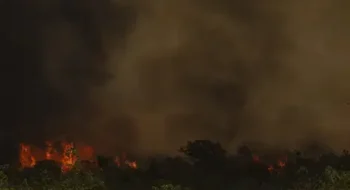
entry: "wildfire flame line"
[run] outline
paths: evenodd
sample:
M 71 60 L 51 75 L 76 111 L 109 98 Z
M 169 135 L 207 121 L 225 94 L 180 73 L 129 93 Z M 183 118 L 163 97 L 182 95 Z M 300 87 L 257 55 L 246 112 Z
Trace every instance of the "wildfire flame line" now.
M 19 160 L 22 168 L 31 168 L 35 166 L 38 160 L 53 160 L 61 163 L 61 168 L 62 172 L 66 172 L 71 170 L 77 161 L 81 153 L 84 155 L 84 159 L 91 161 L 95 160 L 92 147 L 84 146 L 81 150 L 77 150 L 73 143 L 63 142 L 61 143 L 62 149 L 61 155 L 54 147 L 52 142 L 48 141 L 44 144 L 46 144 L 46 148 L 44 152 L 44 158 L 40 159 L 35 157 L 33 153 L 32 146 L 22 143 L 20 145 L 20 149 Z M 137 169 L 137 163 L 134 161 L 130 161 L 126 159 L 126 154 L 123 154 L 121 158 L 117 156 L 115 159 L 115 162 L 118 167 L 125 165 L 133 169 Z

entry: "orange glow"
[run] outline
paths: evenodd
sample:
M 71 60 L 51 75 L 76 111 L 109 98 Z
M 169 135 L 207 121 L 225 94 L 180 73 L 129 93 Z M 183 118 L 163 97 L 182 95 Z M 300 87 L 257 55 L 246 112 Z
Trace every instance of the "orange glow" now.
M 61 168 L 62 172 L 70 171 L 78 160 L 78 158 L 81 160 L 87 160 L 92 162 L 96 161 L 95 156 L 94 150 L 91 146 L 83 145 L 76 145 L 70 142 L 62 142 L 61 145 L 62 151 L 58 151 L 56 150 L 53 142 L 47 140 L 46 145 L 46 149 L 42 150 L 38 148 L 27 144 L 21 143 L 20 148 L 19 160 L 22 168 L 29 168 L 34 167 L 37 161 L 46 160 L 53 160 L 61 164 Z M 126 154 L 124 152 L 121 157 L 115 157 L 115 164 L 119 167 L 123 165 L 135 169 L 137 168 L 137 164 L 135 161 L 131 161 L 127 160 Z
M 45 154 L 45 158 L 48 160 L 52 160 L 53 159 L 53 155 L 54 151 L 52 143 L 48 141 L 47 143 L 46 141 L 46 146 L 47 146 Z
M 20 146 L 20 163 L 22 168 L 29 167 L 34 167 L 36 163 L 36 160 L 32 154 L 31 149 L 31 147 L 27 145 L 21 143 Z
M 278 161 L 278 165 L 280 168 L 284 168 L 286 164 L 286 163 L 280 160 Z
M 253 155 L 252 158 L 254 162 L 260 162 L 260 157 L 256 155 Z
M 125 160 L 125 164 L 129 166 L 129 167 L 133 169 L 137 169 L 137 163 L 134 161 L 131 162 L 127 160 L 126 162 Z
M 274 168 L 271 164 L 269 167 L 268 165 L 268 171 L 271 172 L 275 169 Z
M 116 165 L 119 167 L 124 166 L 122 165 L 128 166 L 128 167 L 133 169 L 137 169 L 137 163 L 135 161 L 131 161 L 127 160 L 126 154 L 124 153 L 123 152 L 121 157 L 117 156 L 116 156 L 114 160 Z
M 77 157 L 75 153 L 74 152 L 74 147 L 73 143 L 62 142 L 63 153 L 61 162 L 62 164 L 62 172 L 66 172 L 72 169 L 72 168 L 77 160 Z
M 280 169 L 282 169 L 287 165 L 288 157 L 286 156 L 284 157 L 281 158 L 283 159 L 276 160 L 278 161 L 274 164 L 270 164 L 267 166 L 267 170 L 270 172 L 276 171 L 278 172 L 282 170 Z M 258 155 L 252 155 L 252 161 L 255 163 L 264 163 Z

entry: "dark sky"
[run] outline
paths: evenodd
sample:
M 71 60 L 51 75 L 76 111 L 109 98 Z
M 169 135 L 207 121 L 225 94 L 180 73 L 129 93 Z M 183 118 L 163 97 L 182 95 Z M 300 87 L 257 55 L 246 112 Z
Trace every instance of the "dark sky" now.
M 2 49 L 0 54 L 1 60 L 1 107 L 2 113 L 0 118 L 1 128 L 1 147 L 10 149 L 20 142 L 42 143 L 46 139 L 67 133 L 67 128 L 52 130 L 47 124 L 48 118 L 62 118 L 74 110 L 85 109 L 87 93 L 87 86 L 98 86 L 104 84 L 109 75 L 104 66 L 105 59 L 103 43 L 100 36 L 102 32 L 112 32 L 116 39 L 123 39 L 126 32 L 125 22 L 129 19 L 128 10 L 124 8 L 119 11 L 117 6 L 110 7 L 107 2 L 102 0 L 97 3 L 93 1 L 52 1 L 48 2 L 39 0 L 31 1 L 14 0 L 14 1 L 1 1 L 1 43 Z M 45 69 L 48 64 L 45 41 L 51 39 L 44 36 L 47 28 L 54 30 L 46 33 L 53 34 L 51 38 L 61 38 L 60 29 L 65 28 L 61 23 L 66 23 L 76 29 L 76 33 L 81 39 L 77 50 L 72 50 L 69 43 L 63 42 L 62 45 L 68 47 L 57 47 L 58 50 L 69 49 L 69 53 L 57 58 L 62 66 L 59 71 L 65 88 L 59 89 L 51 83 L 48 73 Z M 111 21 L 115 16 L 119 18 Z
M 346 2 L 339 0 L 334 1 L 326 0 L 307 0 L 300 2 L 290 0 L 246 1 L 233 0 L 177 1 L 173 0 L 165 1 L 155 0 L 143 1 L 73 0 L 35 1 L 14 0 L 1 3 L 1 72 L 1 125 L 2 147 L 17 146 L 17 141 L 26 141 L 38 144 L 49 138 L 58 139 L 66 136 L 102 147 L 101 152 L 122 148 L 144 153 L 170 152 L 189 139 L 204 138 L 219 140 L 233 150 L 237 144 L 246 141 L 257 141 L 285 147 L 299 146 L 306 139 L 325 141 L 334 148 L 350 144 L 345 135 L 348 131 L 348 101 L 350 90 L 347 84 L 350 69 L 348 52 L 350 39 L 347 35 L 350 29 Z

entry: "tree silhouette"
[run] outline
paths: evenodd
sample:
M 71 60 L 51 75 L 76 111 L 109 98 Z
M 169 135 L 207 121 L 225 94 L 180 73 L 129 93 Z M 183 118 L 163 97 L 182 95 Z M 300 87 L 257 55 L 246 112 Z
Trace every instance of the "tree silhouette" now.
M 214 143 L 208 140 L 197 140 L 195 141 L 189 141 L 185 147 L 181 147 L 179 151 L 183 153 L 194 161 L 196 162 L 201 161 L 222 161 L 226 159 L 226 152 L 219 143 Z

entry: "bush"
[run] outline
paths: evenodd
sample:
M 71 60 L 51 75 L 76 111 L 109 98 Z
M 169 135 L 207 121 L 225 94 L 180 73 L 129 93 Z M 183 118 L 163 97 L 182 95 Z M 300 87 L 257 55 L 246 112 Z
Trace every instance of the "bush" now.
M 41 173 L 41 179 L 34 179 L 30 180 L 24 179 L 23 183 L 19 184 L 9 184 L 7 175 L 4 172 L 0 171 L 0 190 L 16 190 L 18 189 L 25 190 L 39 189 L 48 190 L 102 190 L 106 189 L 103 181 L 89 172 L 73 172 L 66 174 L 62 175 L 60 179 L 52 179 L 48 172 L 44 170 Z
M 310 189 L 321 190 L 350 190 L 350 172 L 348 171 L 338 171 L 333 168 L 329 166 L 328 166 L 321 175 L 319 175 L 313 178 L 311 178 L 305 181 L 297 183 L 294 188 L 294 190 L 306 190 Z
M 84 171 L 81 164 L 79 158 L 70 171 L 66 173 L 57 173 L 57 168 L 50 162 L 46 162 L 36 166 L 35 168 L 30 168 L 26 170 L 22 171 L 22 173 L 26 174 L 22 183 L 20 184 L 10 184 L 8 180 L 8 176 L 2 171 L 0 171 L 0 190 L 13 190 L 17 189 L 26 190 L 36 189 L 49 190 L 102 190 L 106 189 L 104 182 L 97 176 L 90 171 Z

